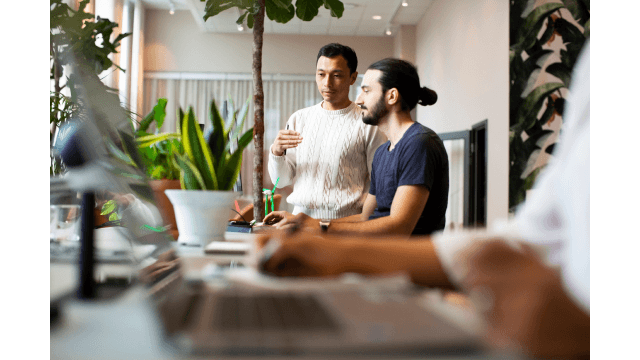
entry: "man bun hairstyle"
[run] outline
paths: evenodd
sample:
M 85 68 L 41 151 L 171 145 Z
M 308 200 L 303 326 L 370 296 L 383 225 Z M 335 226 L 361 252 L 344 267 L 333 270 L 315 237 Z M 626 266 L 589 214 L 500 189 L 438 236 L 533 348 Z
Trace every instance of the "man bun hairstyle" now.
M 322 47 L 317 55 L 316 64 L 321 56 L 329 58 L 333 58 L 337 56 L 342 56 L 346 61 L 348 67 L 350 71 L 349 75 L 355 73 L 357 69 L 358 62 L 356 54 L 353 49 L 347 46 L 337 43 L 331 43 Z
M 368 69 L 377 70 L 382 71 L 378 82 L 382 85 L 383 93 L 392 88 L 396 88 L 400 94 L 402 110 L 407 111 L 413 110 L 418 103 L 423 106 L 434 105 L 437 100 L 437 96 L 436 92 L 426 87 L 421 87 L 419 77 L 415 66 L 408 62 L 400 59 L 392 58 L 386 58 L 370 65 Z

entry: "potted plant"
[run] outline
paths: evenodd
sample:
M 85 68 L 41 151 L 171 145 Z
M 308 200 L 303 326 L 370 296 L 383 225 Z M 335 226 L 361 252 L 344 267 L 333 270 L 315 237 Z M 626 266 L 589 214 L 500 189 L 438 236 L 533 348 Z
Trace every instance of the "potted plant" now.
M 178 241 L 182 243 L 205 246 L 209 242 L 222 239 L 225 230 L 230 208 L 233 208 L 233 201 L 236 197 L 236 193 L 231 191 L 238 177 L 242 162 L 242 152 L 251 141 L 253 136 L 253 127 L 238 137 L 248 111 L 249 98 L 240 111 L 235 112 L 231 99 L 227 104 L 228 111 L 227 128 L 214 100 L 210 105 L 210 119 L 212 128 L 205 138 L 192 109 L 185 114 L 182 110 L 178 110 L 180 122 L 178 127 L 180 132 L 146 136 L 138 139 L 141 144 L 174 139 L 178 139 L 184 149 L 184 155 L 173 149 L 172 158 L 180 169 L 179 176 L 180 190 L 164 190 L 174 207 L 179 234 Z
M 157 206 L 165 225 L 169 225 L 168 231 L 176 240 L 179 235 L 173 206 L 165 194 L 166 189 L 180 189 L 180 169 L 173 158 L 173 152 L 176 151 L 180 154 L 184 154 L 184 149 L 178 137 L 174 137 L 170 134 L 157 134 L 158 130 L 162 127 L 166 114 L 167 99 L 160 98 L 154 107 L 138 124 L 138 128 L 135 132 L 140 154 L 145 167 L 146 173 L 150 180 L 149 184 L 153 191 Z M 156 135 L 148 132 L 150 127 L 154 122 L 156 126 Z M 153 134 L 153 140 L 140 141 L 149 138 Z

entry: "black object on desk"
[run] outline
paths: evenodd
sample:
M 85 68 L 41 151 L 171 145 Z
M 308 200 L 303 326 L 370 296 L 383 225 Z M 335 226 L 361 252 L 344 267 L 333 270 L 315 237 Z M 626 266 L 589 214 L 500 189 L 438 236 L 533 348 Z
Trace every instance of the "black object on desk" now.
M 79 260 L 80 271 L 80 275 L 78 291 L 78 298 L 88 300 L 96 298 L 96 289 L 94 277 L 94 215 L 93 210 L 95 206 L 95 193 L 87 192 L 82 194 L 81 217 L 81 233 L 80 238 L 81 244 Z

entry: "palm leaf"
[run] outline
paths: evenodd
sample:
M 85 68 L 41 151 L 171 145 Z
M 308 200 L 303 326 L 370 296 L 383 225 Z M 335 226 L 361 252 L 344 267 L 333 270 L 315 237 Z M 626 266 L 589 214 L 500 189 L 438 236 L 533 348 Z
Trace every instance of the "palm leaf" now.
M 204 181 L 205 188 L 211 190 L 217 190 L 218 186 L 212 159 L 211 153 L 205 141 L 196 119 L 192 108 L 189 108 L 189 111 L 183 120 L 182 129 L 182 140 L 185 152 L 191 161 L 197 168 L 200 172 Z

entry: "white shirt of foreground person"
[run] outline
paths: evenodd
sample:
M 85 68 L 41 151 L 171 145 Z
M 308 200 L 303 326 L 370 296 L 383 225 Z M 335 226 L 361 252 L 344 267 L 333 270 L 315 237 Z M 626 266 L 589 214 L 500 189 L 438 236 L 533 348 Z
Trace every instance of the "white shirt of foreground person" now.
M 517 241 L 525 241 L 537 251 L 550 266 L 559 266 L 566 292 L 588 313 L 590 308 L 590 45 L 587 39 L 582 53 L 575 67 L 563 120 L 563 131 L 553 156 L 535 184 L 533 194 L 517 212 L 515 218 L 509 222 L 496 222 L 487 232 L 467 231 L 451 234 L 437 234 L 433 239 L 438 256 L 448 274 L 459 283 L 462 269 L 456 266 L 456 258 L 473 242 L 501 237 L 517 247 Z

